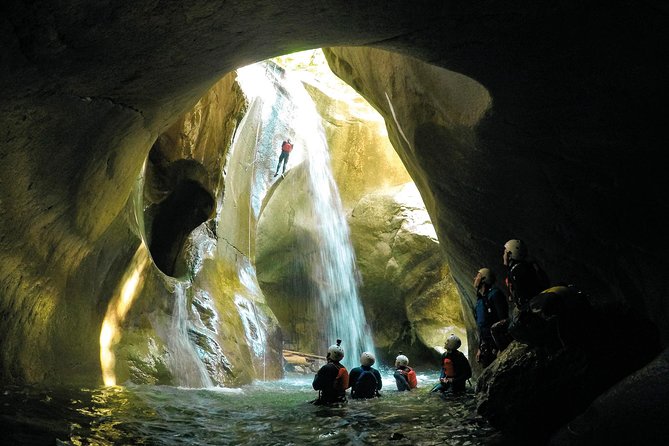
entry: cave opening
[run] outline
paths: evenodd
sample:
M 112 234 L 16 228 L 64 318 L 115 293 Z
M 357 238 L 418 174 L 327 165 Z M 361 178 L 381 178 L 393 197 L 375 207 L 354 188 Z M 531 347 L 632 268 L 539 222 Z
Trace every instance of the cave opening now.
M 165 275 L 174 276 L 177 270 L 177 261 L 186 239 L 195 228 L 210 218 L 214 208 L 214 200 L 210 193 L 203 188 L 198 182 L 191 180 L 186 180 L 177 184 L 164 201 L 157 205 L 151 228 L 151 235 L 149 247 L 156 265 Z
M 433 226 L 420 194 L 389 139 L 384 118 L 356 91 L 333 74 L 322 51 L 317 49 L 278 57 L 270 62 L 280 66 L 282 72 L 275 93 L 281 98 L 290 87 L 284 83 L 287 78 L 296 77 L 307 87 L 309 101 L 315 104 L 313 112 L 323 124 L 323 138 L 327 143 L 327 159 L 313 159 L 314 140 L 306 137 L 309 130 L 277 113 L 267 113 L 276 121 L 267 130 L 261 125 L 258 139 L 269 141 L 273 137 L 262 132 L 289 133 L 299 136 L 295 151 L 301 157 L 291 161 L 288 175 L 270 183 L 261 205 L 258 219 L 255 261 L 259 283 L 272 310 L 279 320 L 287 350 L 296 350 L 309 355 L 322 354 L 337 336 L 323 334 L 329 318 L 337 318 L 320 301 L 323 272 L 314 273 L 314 265 L 335 254 L 317 254 L 325 237 L 337 231 L 325 230 L 321 235 L 317 229 L 338 218 L 328 217 L 324 223 L 317 218 L 324 210 L 319 210 L 311 171 L 314 164 L 326 164 L 332 174 L 317 175 L 321 186 L 331 180 L 344 215 L 339 225 L 347 226 L 346 243 L 350 243 L 355 262 L 353 274 L 370 327 L 379 364 L 392 365 L 399 351 L 411 356 L 415 364 L 430 365 L 437 363 L 446 335 L 455 331 L 464 341 L 464 352 L 468 345 L 457 287 L 453 285 Z M 262 82 L 254 76 L 253 89 L 262 90 Z M 348 363 L 354 366 L 361 351 L 357 351 Z M 295 101 L 298 94 L 286 95 L 286 100 Z M 346 338 L 350 330 L 340 330 L 342 338 Z M 325 281 L 328 287 L 335 288 L 339 285 Z M 273 90 L 270 84 L 264 91 Z
M 186 241 L 194 229 L 211 218 L 215 210 L 215 200 L 212 192 L 208 186 L 207 168 L 196 160 L 188 159 L 167 160 L 164 156 L 164 142 L 160 138 L 152 148 L 148 157 L 144 173 L 145 180 L 143 194 L 145 228 L 140 228 L 145 231 L 150 253 L 156 266 L 167 276 L 184 277 L 188 271 L 184 260 L 183 249 Z
M 623 301 L 652 319 L 640 324 L 661 329 L 664 348 L 667 338 L 667 303 L 661 279 L 664 263 L 661 212 L 648 211 L 666 208 L 665 188 L 657 186 L 663 142 L 664 65 L 664 11 L 654 5 L 622 2 L 606 8 L 574 2 L 546 8 L 535 4 L 486 6 L 432 2 L 346 2 L 285 4 L 206 1 L 181 5 L 127 2 L 110 8 L 73 3 L 4 8 L 3 20 L 3 119 L 3 182 L 2 290 L 3 377 L 10 383 L 98 382 L 96 338 L 105 307 L 140 239 L 126 213 L 128 193 L 154 137 L 219 75 L 245 63 L 287 49 L 322 44 L 369 45 L 398 51 L 468 75 L 484 83 L 495 95 L 495 110 L 482 121 L 476 109 L 443 114 L 438 105 L 459 99 L 457 95 L 427 102 L 424 97 L 441 95 L 444 84 L 424 73 L 401 72 L 363 51 L 339 66 L 383 108 L 394 138 L 433 215 L 466 302 L 472 303 L 469 275 L 480 264 L 498 263 L 497 245 L 521 226 L 550 271 L 590 289 L 602 303 Z M 198 278 L 198 289 L 183 293 L 190 303 L 210 310 L 219 288 L 226 287 L 228 305 L 190 331 L 199 349 L 212 339 L 210 352 L 226 351 L 231 380 L 250 383 L 256 376 L 270 376 L 277 357 L 272 322 L 252 298 L 256 282 L 230 274 L 230 264 L 207 262 Z M 29 392 L 8 393 L 7 416 L 21 418 L 24 429 L 57 431 L 57 437 L 77 443 L 89 438 L 132 443 L 132 434 L 161 437 L 160 426 L 180 428 L 180 416 L 154 422 L 124 409 L 139 399 L 184 399 L 175 412 L 199 418 L 192 408 L 243 407 L 246 399 L 217 395 L 203 402 L 190 392 L 131 393 L 112 388 L 73 400 L 64 411 L 91 414 L 98 419 L 54 426 L 25 418 L 24 414 L 61 413 L 58 395 L 39 393 L 39 410 L 14 410 Z M 665 408 L 667 352 L 645 367 L 607 392 L 575 423 L 564 420 L 561 442 L 588 442 L 584 437 L 628 444 L 666 436 Z M 171 290 L 160 287 L 163 279 L 183 276 L 171 253 L 158 254 L 163 272 L 149 264 L 144 292 L 130 274 L 127 289 L 137 289 L 136 306 L 129 310 L 124 340 L 117 345 L 117 373 L 147 384 L 167 375 L 165 337 Z M 417 439 L 384 423 L 378 431 L 365 432 L 361 419 L 379 422 L 351 405 L 353 417 L 322 421 L 298 410 L 297 418 L 308 419 L 311 437 L 287 421 L 297 440 L 353 443 L 392 440 L 435 442 L 429 435 Z M 191 177 L 175 183 L 148 208 L 146 232 L 165 233 L 164 246 L 170 246 L 186 230 L 152 224 L 164 201 L 172 200 L 186 212 L 206 213 L 207 204 L 190 211 L 179 194 L 209 193 L 215 202 L 221 196 L 218 184 Z M 244 416 L 259 422 L 234 429 L 237 442 L 253 442 L 252 433 L 290 440 L 290 434 L 269 422 L 274 405 L 267 399 L 268 412 L 211 419 L 217 427 L 168 433 L 205 442 Z M 553 405 L 539 399 L 536 405 L 509 386 L 498 414 L 524 425 Z M 243 210 L 247 223 L 220 244 L 230 260 L 253 260 L 252 214 Z M 647 342 L 646 335 L 625 321 L 605 333 L 612 348 L 600 367 L 610 367 L 610 358 L 620 358 L 619 341 Z M 582 394 L 572 374 L 561 374 L 549 384 L 564 395 Z M 541 397 L 535 383 L 544 382 L 547 374 L 529 375 L 527 390 Z M 146 412 L 173 414 L 174 406 L 149 407 Z M 512 401 L 528 409 L 525 417 L 507 409 Z M 440 418 L 421 418 L 421 422 L 442 426 L 445 410 Z M 402 84 L 408 74 L 419 74 L 421 82 Z M 420 407 L 398 406 L 404 413 L 420 413 Z M 277 18 L 291 33 L 276 32 Z M 251 328 L 246 340 L 241 312 Z M 588 331 L 602 331 L 594 321 Z

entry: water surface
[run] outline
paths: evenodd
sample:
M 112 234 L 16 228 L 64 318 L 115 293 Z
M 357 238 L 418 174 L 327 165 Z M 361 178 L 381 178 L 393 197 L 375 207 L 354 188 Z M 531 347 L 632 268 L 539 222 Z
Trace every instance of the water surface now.
M 342 408 L 327 408 L 308 404 L 317 394 L 311 388 L 312 376 L 294 376 L 277 381 L 259 382 L 237 389 L 210 388 L 206 389 L 193 389 L 164 386 L 135 386 L 66 390 L 40 390 L 21 388 L 5 388 L 0 397 L 0 426 L 5 433 L 0 444 L 23 445 L 355 445 L 377 444 L 408 445 L 483 445 L 500 444 L 500 436 L 476 414 L 472 387 L 465 396 L 443 399 L 429 392 L 437 374 L 419 374 L 419 388 L 411 392 L 397 392 L 390 371 L 384 371 L 384 387 L 381 398 L 362 401 L 350 401 Z

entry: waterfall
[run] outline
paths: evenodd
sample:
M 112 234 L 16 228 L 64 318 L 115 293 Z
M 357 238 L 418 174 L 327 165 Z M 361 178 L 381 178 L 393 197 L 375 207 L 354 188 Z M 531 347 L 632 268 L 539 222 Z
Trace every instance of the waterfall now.
M 171 334 L 167 339 L 170 355 L 170 366 L 175 379 L 183 387 L 213 387 L 212 381 L 207 371 L 203 361 L 196 352 L 189 334 L 189 320 L 187 308 L 187 292 L 190 287 L 190 283 L 174 281 L 174 304 L 170 329 Z
M 294 166 L 302 160 L 295 159 L 293 153 L 303 154 L 308 174 L 308 184 L 315 224 L 314 230 L 317 246 L 309 262 L 311 278 L 323 317 L 324 348 L 335 343 L 335 339 L 341 339 L 346 355 L 343 362 L 349 367 L 358 366 L 358 358 L 363 351 L 375 351 L 371 334 L 358 293 L 357 280 L 358 276 L 348 227 L 338 189 L 332 175 L 327 141 L 320 117 L 311 98 L 300 81 L 270 64 L 259 63 L 238 70 L 238 79 L 247 95 L 263 96 L 265 103 L 273 106 L 266 113 L 267 118 L 278 121 L 271 123 L 271 133 L 266 131 L 264 135 L 278 135 L 278 138 L 291 137 L 297 149 L 291 153 L 290 165 Z M 279 140 L 272 142 L 272 146 L 259 149 L 277 152 L 280 144 Z M 266 136 L 260 138 L 260 142 L 271 140 Z M 271 172 L 276 167 L 270 166 Z

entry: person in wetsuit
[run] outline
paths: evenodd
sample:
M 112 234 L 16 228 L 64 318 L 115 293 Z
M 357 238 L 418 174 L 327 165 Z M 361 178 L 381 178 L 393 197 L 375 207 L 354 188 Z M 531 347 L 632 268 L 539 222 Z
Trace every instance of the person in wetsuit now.
M 347 369 L 339 362 L 344 358 L 344 351 L 341 345 L 341 340 L 338 339 L 335 345 L 330 346 L 326 355 L 327 363 L 321 367 L 315 376 L 312 385 L 313 389 L 319 391 L 318 398 L 311 403 L 318 405 L 332 405 L 346 403 L 346 390 L 349 386 L 349 377 Z

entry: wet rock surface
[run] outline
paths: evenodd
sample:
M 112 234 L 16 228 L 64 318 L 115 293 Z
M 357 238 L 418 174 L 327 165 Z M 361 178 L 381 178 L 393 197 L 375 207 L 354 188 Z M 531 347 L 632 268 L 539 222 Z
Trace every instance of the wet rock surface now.
M 553 433 L 566 423 L 584 428 L 587 420 L 599 413 L 597 406 L 590 406 L 600 393 L 625 387 L 619 381 L 629 374 L 648 377 L 648 386 L 655 386 L 660 395 L 667 392 L 667 385 L 656 378 L 664 366 L 664 359 L 656 360 L 646 372 L 637 372 L 659 352 L 659 341 L 657 333 L 648 329 L 651 325 L 647 320 L 629 308 L 613 307 L 591 307 L 587 301 L 587 296 L 578 293 L 557 295 L 545 292 L 531 300 L 530 306 L 535 310 L 534 319 L 523 319 L 530 322 L 517 322 L 522 328 L 526 343 L 515 341 L 489 366 L 482 372 L 477 383 L 478 412 L 494 426 L 511 437 L 545 444 Z M 559 437 L 577 442 L 587 438 L 600 441 L 600 436 L 606 437 L 599 422 L 581 435 L 565 436 L 564 430 Z M 614 403 L 608 398 L 608 409 L 625 411 L 626 399 L 621 397 Z M 622 334 L 619 329 L 623 325 L 629 333 L 636 333 L 646 342 L 640 347 L 636 338 Z M 653 432 L 657 426 L 650 417 L 639 424 L 651 423 Z M 540 318 L 547 313 L 552 315 L 548 321 Z M 595 327 L 596 333 L 586 333 Z

